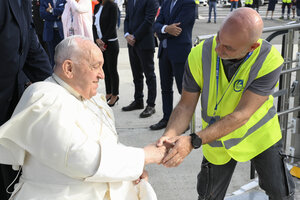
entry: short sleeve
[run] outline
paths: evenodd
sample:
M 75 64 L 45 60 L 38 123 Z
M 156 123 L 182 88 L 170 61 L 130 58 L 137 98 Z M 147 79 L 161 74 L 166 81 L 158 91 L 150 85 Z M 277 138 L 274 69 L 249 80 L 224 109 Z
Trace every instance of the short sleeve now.
M 184 89 L 185 90 L 189 92 L 201 92 L 201 90 L 199 86 L 195 80 L 190 70 L 190 68 L 188 62 L 186 62 L 185 67 L 185 71 L 183 77 L 183 85 L 182 85 Z
M 273 71 L 253 81 L 250 85 L 248 89 L 253 92 L 259 95 L 263 96 L 267 96 L 273 94 L 274 89 L 278 81 L 282 68 L 282 66 L 279 67 Z

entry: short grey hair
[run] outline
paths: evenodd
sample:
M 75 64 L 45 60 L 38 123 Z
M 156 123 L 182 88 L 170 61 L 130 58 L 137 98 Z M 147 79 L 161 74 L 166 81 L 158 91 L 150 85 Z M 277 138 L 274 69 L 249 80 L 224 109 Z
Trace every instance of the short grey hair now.
M 79 55 L 83 53 L 83 49 L 79 47 L 78 40 L 89 41 L 94 42 L 89 39 L 89 38 L 79 35 L 75 35 L 68 37 L 63 40 L 57 45 L 55 49 L 55 53 L 54 57 L 55 65 L 61 65 L 65 60 L 69 60 L 76 61 L 80 60 L 80 56 Z

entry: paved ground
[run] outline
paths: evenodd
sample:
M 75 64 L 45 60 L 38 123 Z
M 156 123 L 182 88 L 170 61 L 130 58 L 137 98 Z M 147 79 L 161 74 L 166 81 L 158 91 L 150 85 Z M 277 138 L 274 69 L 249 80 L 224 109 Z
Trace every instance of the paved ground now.
M 120 141 L 125 144 L 140 147 L 156 141 L 163 133 L 163 131 L 150 131 L 148 127 L 152 124 L 157 122 L 162 118 L 161 103 L 161 98 L 159 82 L 158 61 L 155 56 L 155 65 L 158 82 L 158 94 L 156 104 L 156 114 L 149 118 L 143 119 L 138 117 L 142 110 L 129 112 L 121 112 L 122 106 L 128 105 L 133 99 L 133 86 L 131 73 L 126 45 L 123 36 L 122 25 L 119 31 L 120 50 L 118 69 L 120 77 L 120 99 L 117 105 L 113 108 L 116 120 L 116 124 L 120 137 Z M 162 166 L 153 165 L 147 166 L 150 176 L 150 181 L 156 192 L 159 200 L 197 200 L 196 185 L 196 178 L 199 171 L 202 158 L 202 150 L 194 150 L 184 161 L 178 168 L 165 168 Z M 200 7 L 199 10 L 200 19 L 196 21 L 193 33 L 193 39 L 198 35 L 214 34 L 217 31 L 221 21 L 230 10 L 227 8 L 218 8 L 219 16 L 217 20 L 217 24 L 207 24 L 207 7 Z M 250 167 L 249 162 L 238 164 L 229 187 L 227 196 L 231 196 L 233 192 L 239 190 L 242 186 L 252 181 L 249 179 L 250 173 Z M 251 193 L 246 193 L 247 196 L 237 197 L 233 199 L 253 199 L 257 200 L 262 199 L 267 199 L 263 192 L 257 193 L 259 188 L 251 189 Z M 276 20 L 264 20 L 266 26 L 277 26 L 285 23 L 288 21 Z M 294 179 L 297 183 L 297 195 L 295 199 L 300 199 L 300 183 L 299 179 Z M 175 97 L 173 102 L 178 102 L 179 96 L 175 88 L 174 93 Z M 100 91 L 104 92 L 104 82 L 101 82 Z M 200 130 L 202 124 L 196 123 L 196 130 Z M 279 6 L 277 6 L 277 12 L 275 12 L 277 19 L 279 16 Z M 200 117 L 198 113 L 196 120 L 199 123 Z M 265 7 L 261 7 L 261 13 L 264 13 Z M 199 113 L 199 107 L 196 112 Z

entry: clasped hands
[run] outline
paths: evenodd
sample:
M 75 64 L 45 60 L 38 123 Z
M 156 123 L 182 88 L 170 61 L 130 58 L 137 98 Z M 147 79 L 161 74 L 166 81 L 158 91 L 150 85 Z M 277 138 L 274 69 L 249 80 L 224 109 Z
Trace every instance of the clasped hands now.
M 162 164 L 166 167 L 177 167 L 191 151 L 193 148 L 191 144 L 191 137 L 189 136 L 176 136 L 174 137 L 162 136 L 156 143 L 150 144 L 145 147 L 144 146 L 145 158 L 145 165 L 152 163 L 161 164 Z M 134 184 L 138 184 L 141 180 L 142 179 L 148 180 L 148 174 L 146 170 L 144 170 L 142 174 L 138 179 L 134 181 Z
M 105 43 L 100 39 L 96 39 L 96 42 L 101 51 L 104 52 L 106 50 Z
M 128 44 L 132 46 L 134 46 L 136 41 L 135 37 L 133 35 L 129 34 L 124 38 L 126 39 Z
M 154 163 L 158 164 L 162 164 L 166 167 L 176 167 L 180 164 L 181 164 L 185 157 L 190 153 L 193 148 L 191 144 L 191 137 L 189 136 L 182 135 L 180 136 L 171 137 L 167 136 L 163 136 L 155 143 L 157 144 L 151 144 L 147 146 L 144 148 L 146 157 L 145 160 L 145 164 Z

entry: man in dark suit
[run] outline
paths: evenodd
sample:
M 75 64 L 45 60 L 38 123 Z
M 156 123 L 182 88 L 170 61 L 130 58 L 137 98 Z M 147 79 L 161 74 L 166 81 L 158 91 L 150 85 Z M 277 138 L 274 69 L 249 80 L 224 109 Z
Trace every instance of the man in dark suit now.
M 40 14 L 41 18 L 45 20 L 44 22 L 43 39 L 47 44 L 50 61 L 50 62 L 53 68 L 54 64 L 54 54 L 56 45 L 64 38 L 63 29 L 61 18 L 61 16 L 64 10 L 64 6 L 66 2 L 65 0 L 40 0 Z
M 43 20 L 40 16 L 40 11 L 39 13 L 40 7 L 40 0 L 32 0 L 32 14 L 33 22 L 35 27 L 36 33 L 38 37 L 39 41 L 43 47 L 47 54 L 47 46 L 45 41 L 43 41 L 43 37 L 42 39 L 43 33 L 44 22 Z
M 158 0 L 128 0 L 126 11 L 126 15 L 124 23 L 124 29 L 125 37 L 128 43 L 128 47 L 130 63 L 133 76 L 133 80 L 135 88 L 134 99 L 132 103 L 127 106 L 122 108 L 123 111 L 129 111 L 144 108 L 143 97 L 143 81 L 144 77 L 143 74 L 145 75 L 148 88 L 148 93 L 147 106 L 140 116 L 142 118 L 148 117 L 155 113 L 156 85 L 156 76 L 154 70 L 154 51 L 155 46 L 154 39 L 154 34 L 152 28 L 158 7 Z
M 6 122 L 11 116 L 16 105 L 26 86 L 32 82 L 43 80 L 52 74 L 52 70 L 47 55 L 38 41 L 31 18 L 31 0 L 1 0 L 0 3 L 0 106 L 0 126 Z M 6 193 L 6 189 L 16 176 L 11 166 L 5 165 L 0 165 L 0 196 L 1 200 L 5 200 L 9 198 L 9 194 Z M 9 190 L 13 190 L 13 185 Z
M 192 46 L 192 31 L 195 20 L 195 0 L 165 0 L 163 4 L 159 15 L 154 25 L 154 29 L 160 41 L 158 56 L 159 60 L 160 77 L 162 93 L 162 98 L 163 118 L 156 124 L 150 126 L 150 130 L 158 130 L 166 127 L 173 108 L 173 76 L 175 79 L 178 91 L 181 95 L 182 85 L 182 78 L 183 76 L 185 63 Z

